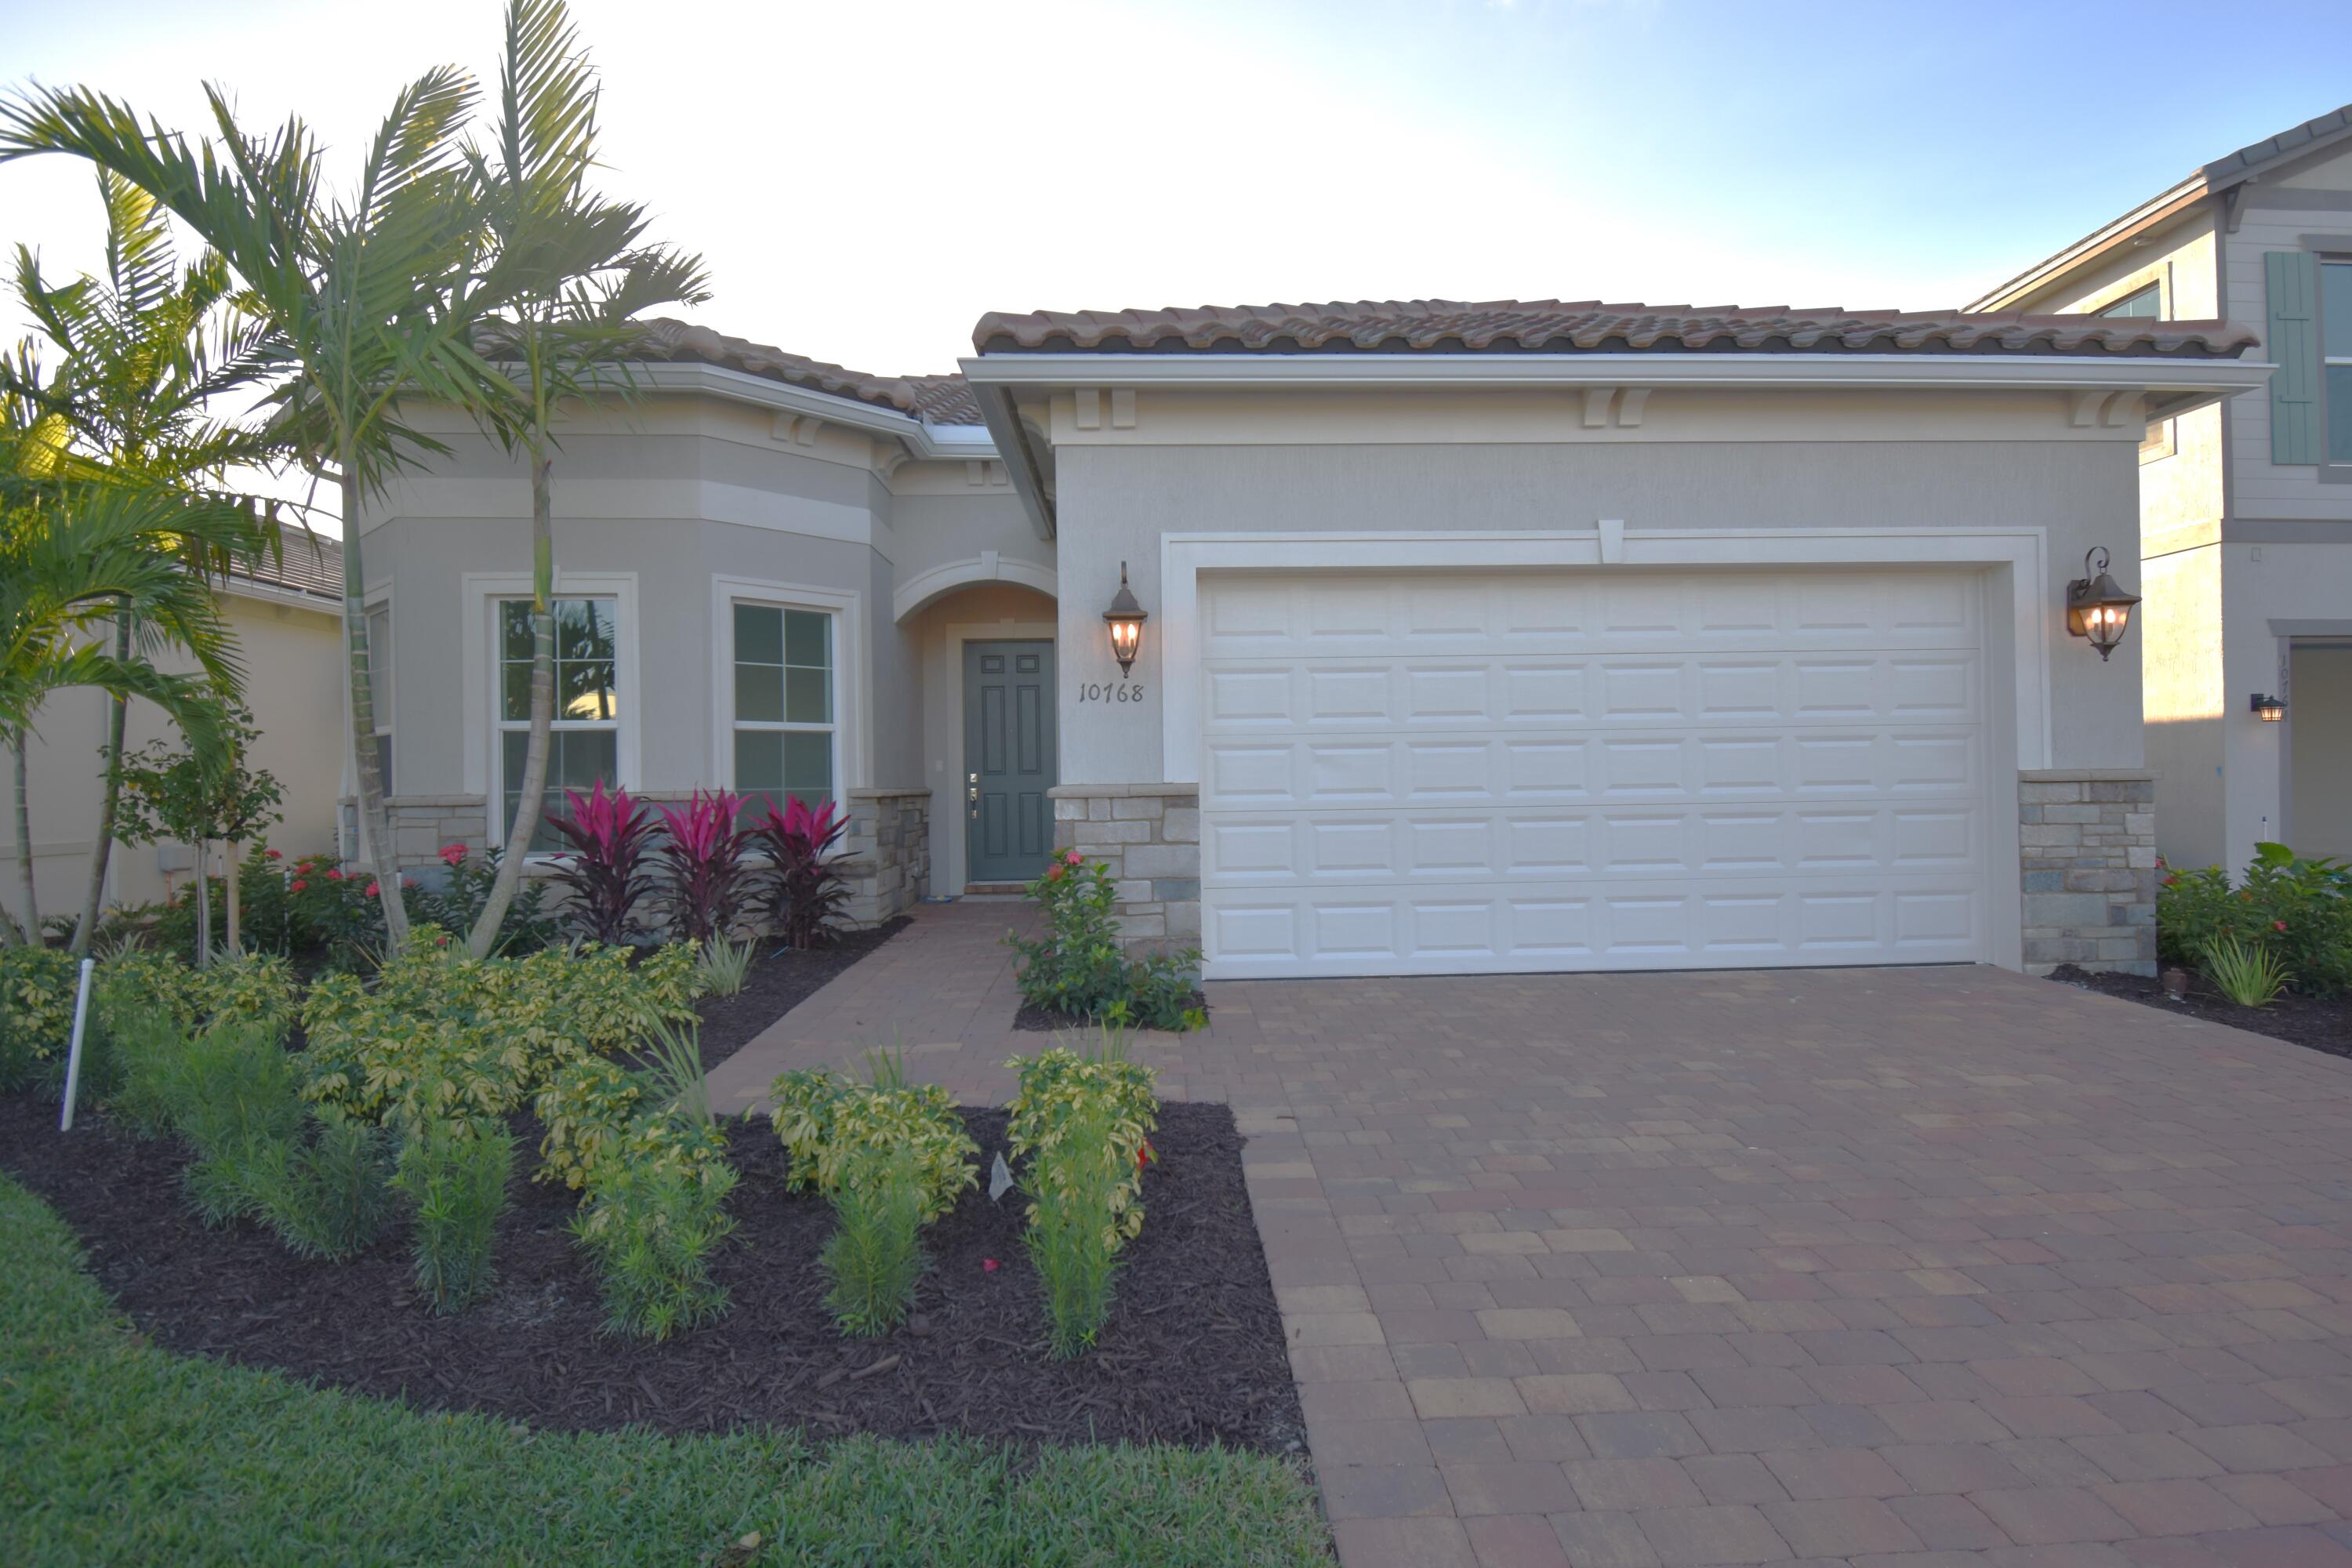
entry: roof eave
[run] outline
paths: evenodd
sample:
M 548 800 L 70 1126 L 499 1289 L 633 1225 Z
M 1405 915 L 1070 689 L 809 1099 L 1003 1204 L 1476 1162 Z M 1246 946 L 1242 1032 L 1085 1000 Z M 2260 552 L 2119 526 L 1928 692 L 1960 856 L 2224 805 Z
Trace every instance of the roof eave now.
M 999 451 L 986 426 L 938 424 L 913 415 L 703 362 L 640 362 L 628 366 L 629 376 L 642 390 L 658 394 L 709 395 L 775 411 L 806 415 L 848 428 L 900 441 L 917 459 L 982 459 L 998 458 Z
M 2017 310 L 2019 303 L 2060 277 L 2101 256 L 2116 246 L 2148 233 L 2191 211 L 2211 194 L 2202 171 L 2014 277 L 1962 307 L 1964 314 Z

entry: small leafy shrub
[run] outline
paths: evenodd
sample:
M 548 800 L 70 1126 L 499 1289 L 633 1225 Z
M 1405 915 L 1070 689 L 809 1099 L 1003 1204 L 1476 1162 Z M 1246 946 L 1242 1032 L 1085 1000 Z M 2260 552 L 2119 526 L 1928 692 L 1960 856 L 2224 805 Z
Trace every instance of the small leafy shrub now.
M 601 1057 L 583 1057 L 560 1069 L 537 1096 L 533 1106 L 544 1130 L 541 1149 L 541 1163 L 533 1180 L 545 1182 L 561 1181 L 574 1191 L 585 1186 L 591 1168 L 622 1149 L 646 1096 L 638 1080 L 614 1062 Z
M 1073 848 L 1055 858 L 1024 891 L 1044 909 L 1046 931 L 1034 940 L 1009 931 L 1005 940 L 1024 959 L 1015 980 L 1024 1002 L 1076 1019 L 1106 1020 L 1154 1029 L 1183 1030 L 1205 1027 L 1206 1015 L 1193 1004 L 1194 980 L 1202 955 L 1196 949 L 1166 955 L 1129 956 L 1120 946 L 1115 912 L 1115 889 L 1106 868 Z
M 669 874 L 668 902 L 673 931 L 679 941 L 704 946 L 724 936 L 737 920 L 742 897 L 743 858 L 754 833 L 740 825 L 745 797 L 722 789 L 708 794 L 697 789 L 685 809 L 663 807 L 659 810 L 667 830 L 658 850 Z
M 1024 1244 L 1044 1286 L 1053 1353 L 1066 1359 L 1092 1346 L 1110 1308 L 1118 1253 L 1142 1227 L 1141 1180 L 1144 1167 L 1157 1157 L 1149 1139 L 1159 1111 L 1152 1070 L 1128 1058 L 1125 1031 L 1108 1026 L 1083 1050 L 1063 1042 L 1032 1058 L 1012 1058 L 1017 1089 L 1008 1108 L 1007 1140 L 1014 1158 L 1023 1163 L 1023 1189 L 1029 1201 Z
M 820 1260 L 831 1282 L 824 1302 L 842 1331 L 854 1337 L 876 1337 L 901 1325 L 912 1308 L 916 1286 L 926 1265 L 919 1235 L 928 1217 L 925 1212 L 926 1173 L 916 1149 L 903 1144 L 894 1147 L 862 1145 L 847 1152 L 831 1199 L 837 1226 L 821 1249 Z
M 840 1191 L 850 1165 L 866 1152 L 905 1152 L 913 1165 L 922 1222 L 930 1223 L 952 1207 L 961 1191 L 977 1185 L 979 1148 L 965 1131 L 945 1089 L 938 1085 L 908 1086 L 900 1081 L 872 1084 L 826 1071 L 800 1069 L 783 1074 L 772 1084 L 772 1124 L 791 1155 L 787 1187 L 796 1191 L 814 1190 L 829 1197 Z
M 393 1142 L 385 1129 L 338 1117 L 321 1118 L 310 1141 L 289 1147 L 264 1181 L 260 1215 L 289 1249 L 300 1257 L 344 1260 L 366 1249 L 381 1234 L 392 1210 Z
M 2286 986 L 2287 975 L 2282 956 L 2259 945 L 2225 936 L 2217 939 L 2204 951 L 2203 972 L 2231 1002 L 2242 1007 L 2260 1008 L 2271 1005 Z
M 40 1065 L 62 1057 L 68 1047 L 79 973 L 79 962 L 59 950 L 44 947 L 0 947 L 0 1072 L 19 1080 L 0 1087 L 22 1087 Z
M 1139 1234 L 1144 1218 L 1140 1197 L 1142 1168 L 1156 1157 L 1149 1138 L 1158 1124 L 1154 1070 L 1128 1058 L 1126 1033 L 1108 1026 L 1083 1050 L 1063 1042 L 1032 1058 L 1013 1057 L 1006 1065 L 1015 1072 L 1016 1092 L 1008 1105 L 1007 1142 L 1015 1163 L 1054 1153 L 1072 1138 L 1071 1128 L 1083 1113 L 1102 1110 L 1102 1134 L 1118 1157 L 1118 1187 L 1110 1196 L 1114 1222 L 1122 1241 Z
M 545 821 L 572 847 L 556 858 L 552 878 L 572 892 L 571 918 L 592 941 L 610 945 L 627 942 L 636 929 L 636 907 L 656 886 L 648 865 L 657 827 L 653 813 L 620 788 L 607 795 L 600 779 L 587 797 L 567 790 L 569 815 L 548 813 Z
M 2329 995 L 2352 988 L 2352 867 L 2330 858 L 2300 857 L 2282 844 L 2259 843 L 2254 858 L 2235 888 L 2221 868 L 2166 872 L 2158 879 L 2158 909 L 2159 952 L 2167 962 L 2203 966 L 2207 953 L 2219 942 L 2232 942 L 2273 955 L 2290 987 L 2306 994 Z
M 616 947 L 551 948 L 519 959 L 472 960 L 438 931 L 419 927 L 405 950 L 385 965 L 373 992 L 349 975 L 323 975 L 314 983 L 303 1011 L 310 1076 L 305 1096 L 362 1120 L 381 1121 L 396 1109 L 412 1119 L 456 1114 L 505 1116 L 547 1087 L 562 1068 L 585 1057 L 608 1055 L 635 1042 L 648 1018 L 690 1021 L 698 984 L 692 950 L 672 945 L 632 962 L 632 950 Z
M 588 1200 L 572 1223 L 573 1235 L 595 1261 L 607 1310 L 606 1330 L 659 1342 L 713 1320 L 726 1311 L 728 1293 L 709 1277 L 709 1258 L 735 1227 L 723 1206 L 736 1182 L 735 1173 L 722 1163 L 705 1174 L 680 1160 L 629 1158 L 600 1162 L 590 1183 Z
M 767 814 L 754 824 L 752 832 L 770 860 L 764 892 L 769 919 L 789 947 L 803 951 L 834 939 L 850 892 L 835 857 L 835 846 L 847 830 L 847 818 L 830 801 L 814 809 L 790 795 L 782 813 L 771 802 Z
M 405 901 L 413 924 L 431 923 L 452 932 L 469 932 L 483 912 L 498 876 L 499 861 L 494 856 L 474 854 L 460 842 L 444 847 L 437 854 L 446 868 L 446 885 L 437 890 L 419 887 L 406 895 Z M 547 883 L 526 876 L 515 891 L 500 927 L 494 952 L 509 956 L 530 953 L 562 942 L 564 921 L 546 908 Z
M 407 1202 L 412 1216 L 415 1279 L 437 1312 L 454 1314 L 485 1295 L 494 1278 L 493 1251 L 496 1226 L 505 1207 L 513 1155 L 513 1139 L 502 1124 L 489 1120 L 465 1121 L 436 1118 L 412 1127 L 399 1154 L 393 1184 Z
M 1024 1245 L 1043 1285 L 1052 1354 L 1066 1360 L 1093 1346 L 1110 1310 L 1119 1247 L 1132 1233 L 1123 1223 L 1128 1216 L 1140 1223 L 1140 1206 L 1126 1203 L 1127 1184 L 1133 1169 L 1113 1139 L 1114 1112 L 1105 1100 L 1089 1098 L 1071 1104 L 1056 1118 L 1049 1142 L 1030 1158 L 1025 1192 L 1031 1202 Z
M 697 971 L 703 993 L 711 995 L 731 995 L 740 994 L 746 984 L 756 944 L 749 936 L 737 942 L 716 936 L 703 946 L 697 958 Z

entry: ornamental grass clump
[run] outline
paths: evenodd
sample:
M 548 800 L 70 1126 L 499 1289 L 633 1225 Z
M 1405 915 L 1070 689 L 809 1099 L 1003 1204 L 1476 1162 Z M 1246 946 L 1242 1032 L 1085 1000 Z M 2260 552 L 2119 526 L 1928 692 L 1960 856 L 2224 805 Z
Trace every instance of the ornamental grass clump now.
M 503 1124 L 496 1121 L 432 1118 L 411 1127 L 399 1154 L 393 1185 L 405 1200 L 411 1213 L 414 1272 L 419 1289 L 438 1313 L 452 1313 L 464 1310 L 486 1294 L 494 1279 L 493 1247 L 497 1224 L 505 1207 L 514 1150 L 513 1139 Z
M 172 1125 L 196 1155 L 183 1175 L 192 1201 L 207 1226 L 263 1213 L 289 1149 L 303 1127 L 303 1108 L 297 1092 L 294 1062 L 265 1025 L 245 1020 L 226 1020 L 184 1038 L 183 1047 L 162 1065 L 158 1100 L 166 1106 Z
M 2261 946 L 2231 937 L 2218 937 L 2204 951 L 2203 971 L 2229 1000 L 2239 1006 L 2256 1009 L 2270 1005 L 2285 988 L 2289 978 L 2280 956 Z
M 887 1148 L 864 1144 L 848 1153 L 831 1200 L 837 1226 L 822 1248 L 820 1260 L 831 1282 L 824 1302 L 842 1331 L 854 1337 L 877 1337 L 903 1324 L 913 1306 L 916 1288 L 926 1263 L 919 1239 L 924 1215 L 924 1173 L 915 1151 L 906 1146 Z
M 1150 1142 L 1159 1110 L 1152 1069 L 1129 1059 L 1125 1031 L 1108 1026 L 1092 1041 L 1078 1047 L 1065 1041 L 1034 1058 L 1011 1058 L 1018 1087 L 1009 1108 L 1007 1139 L 1029 1203 L 1024 1243 L 1045 1289 L 1053 1353 L 1066 1359 L 1093 1345 L 1110 1307 L 1118 1253 L 1142 1228 L 1141 1183 L 1144 1167 L 1158 1158 Z
M 386 1226 L 393 1209 L 391 1182 L 394 1169 L 394 1142 L 385 1128 L 330 1115 L 320 1119 L 310 1141 L 291 1146 L 265 1179 L 260 1216 L 296 1256 L 341 1261 L 356 1256 L 373 1243 Z
M 716 936 L 703 945 L 697 956 L 696 967 L 704 994 L 728 997 L 742 993 L 755 952 L 755 942 L 749 937 L 736 941 Z

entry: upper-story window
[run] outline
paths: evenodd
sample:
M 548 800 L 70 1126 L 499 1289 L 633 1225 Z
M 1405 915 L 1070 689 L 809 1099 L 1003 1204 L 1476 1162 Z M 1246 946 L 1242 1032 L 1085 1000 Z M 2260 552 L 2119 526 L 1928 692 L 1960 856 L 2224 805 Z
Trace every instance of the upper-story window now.
M 616 678 L 617 603 L 610 597 L 578 597 L 555 600 L 555 689 L 544 807 L 561 813 L 566 788 L 587 792 L 600 780 L 609 788 L 616 784 L 620 706 Z M 530 602 L 527 599 L 499 600 L 498 740 L 501 831 L 511 823 L 520 795 L 529 739 L 533 649 Z M 559 838 L 542 821 L 529 843 L 533 851 L 561 848 Z
M 2152 282 L 2098 310 L 2096 314 L 2104 318 L 2158 318 L 2161 316 L 2162 290 L 2159 283 Z
M 2327 456 L 2330 463 L 2352 463 L 2352 259 L 2326 261 L 2320 265 L 2322 346 L 2325 383 L 2324 395 L 2327 417 Z

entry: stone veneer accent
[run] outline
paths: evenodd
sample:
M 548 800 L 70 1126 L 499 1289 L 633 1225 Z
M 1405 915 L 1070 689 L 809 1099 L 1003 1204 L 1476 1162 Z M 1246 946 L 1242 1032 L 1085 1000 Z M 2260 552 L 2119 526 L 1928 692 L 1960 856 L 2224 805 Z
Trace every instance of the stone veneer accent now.
M 850 884 L 847 918 L 858 926 L 882 923 L 912 906 L 929 891 L 930 850 L 928 821 L 929 788 L 850 790 L 845 804 L 850 823 L 842 843 L 842 868 Z M 484 842 L 486 800 L 480 794 L 440 795 L 396 795 L 386 801 L 394 832 L 395 863 L 404 869 L 416 868 L 436 873 L 443 868 L 437 854 L 446 846 L 459 842 L 478 849 Z M 656 805 L 684 804 L 689 794 L 636 794 L 632 797 Z
M 2042 974 L 2062 963 L 2145 975 L 2156 974 L 2155 773 L 2141 770 L 2050 769 L 2021 771 L 2019 776 L 2023 966 L 2027 973 Z
M 1108 868 L 1116 885 L 1116 907 L 1123 942 L 1132 949 L 1179 951 L 1198 946 L 1201 938 L 1199 786 L 1195 784 L 1140 783 L 1068 784 L 1053 787 L 1055 851 L 1075 847 Z
M 845 797 L 850 824 L 844 843 L 851 894 L 847 908 L 850 920 L 859 925 L 881 924 L 911 907 L 929 891 L 930 853 L 929 817 L 930 788 L 852 789 Z

